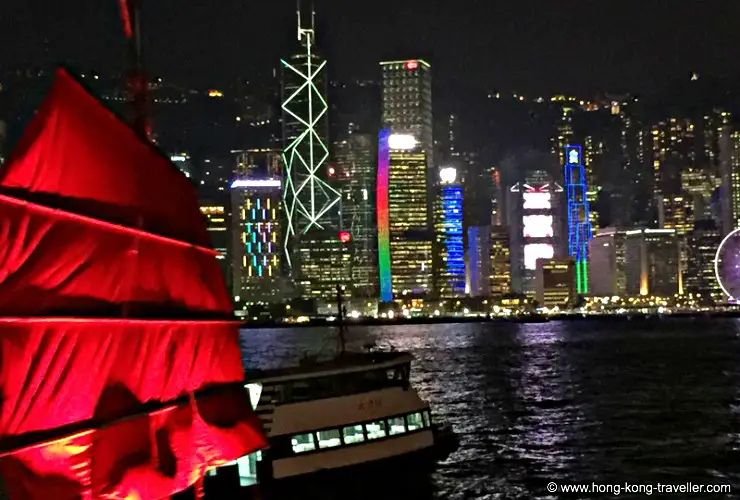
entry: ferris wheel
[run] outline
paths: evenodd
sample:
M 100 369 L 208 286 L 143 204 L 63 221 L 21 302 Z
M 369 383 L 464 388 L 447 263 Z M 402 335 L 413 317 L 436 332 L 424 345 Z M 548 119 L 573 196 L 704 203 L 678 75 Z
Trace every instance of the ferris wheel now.
M 740 227 L 729 233 L 721 242 L 717 249 L 714 264 L 716 278 L 720 287 L 732 302 L 740 302 Z

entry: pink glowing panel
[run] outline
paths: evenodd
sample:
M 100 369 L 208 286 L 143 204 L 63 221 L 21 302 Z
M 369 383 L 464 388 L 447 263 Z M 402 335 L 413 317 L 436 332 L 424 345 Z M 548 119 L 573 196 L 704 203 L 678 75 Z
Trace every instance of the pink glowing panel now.
M 537 244 L 529 244 L 524 246 L 524 260 L 525 268 L 529 270 L 535 270 L 537 259 L 551 259 L 554 255 L 554 250 L 552 244 L 535 243 Z
M 525 238 L 546 238 L 553 237 L 553 217 L 550 215 L 529 215 L 523 217 L 523 222 L 524 226 L 523 233 Z
M 530 193 L 523 193 L 523 209 L 528 210 L 551 209 L 551 194 L 542 192 L 532 192 Z

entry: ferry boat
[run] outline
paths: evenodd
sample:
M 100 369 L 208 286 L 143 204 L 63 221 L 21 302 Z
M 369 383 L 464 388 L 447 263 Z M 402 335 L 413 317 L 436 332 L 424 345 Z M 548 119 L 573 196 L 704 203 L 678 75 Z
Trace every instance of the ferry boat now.
M 340 485 L 348 479 L 354 482 L 365 479 L 368 486 L 372 483 L 378 472 L 402 471 L 406 480 L 415 474 L 428 477 L 437 461 L 445 459 L 458 445 L 451 427 L 435 423 L 428 403 L 422 399 L 410 383 L 409 377 L 413 356 L 406 352 L 369 349 L 365 352 L 345 352 L 343 329 L 340 325 L 341 351 L 335 358 L 325 361 L 307 358 L 296 366 L 271 370 L 247 372 L 245 385 L 268 438 L 269 449 L 239 459 L 228 468 L 212 471 L 205 492 L 228 489 L 238 481 L 241 486 L 260 485 L 261 493 L 292 491 L 307 484 Z

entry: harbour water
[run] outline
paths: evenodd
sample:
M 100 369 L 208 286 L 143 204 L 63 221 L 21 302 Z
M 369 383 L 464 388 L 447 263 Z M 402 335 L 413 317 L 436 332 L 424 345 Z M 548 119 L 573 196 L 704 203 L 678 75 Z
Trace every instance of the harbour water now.
M 740 498 L 740 321 L 729 319 L 665 319 L 650 321 L 594 321 L 521 324 L 507 323 L 351 327 L 348 333 L 349 347 L 359 349 L 370 341 L 413 352 L 412 381 L 437 415 L 453 425 L 460 438 L 460 449 L 441 464 L 430 480 L 430 491 L 419 491 L 418 498 L 459 499 L 515 499 L 562 498 L 547 491 L 547 483 L 574 484 L 730 484 L 733 492 L 701 495 L 671 495 L 675 498 Z M 295 362 L 304 354 L 335 348 L 335 339 L 327 329 L 298 328 L 246 330 L 242 331 L 242 347 L 247 367 L 264 368 Z M 569 498 L 617 498 L 610 494 L 565 495 Z M 408 493 L 395 493 L 391 485 L 383 498 L 409 498 Z M 645 498 L 645 494 L 632 494 L 622 491 L 618 498 Z M 348 491 L 346 499 L 356 498 Z

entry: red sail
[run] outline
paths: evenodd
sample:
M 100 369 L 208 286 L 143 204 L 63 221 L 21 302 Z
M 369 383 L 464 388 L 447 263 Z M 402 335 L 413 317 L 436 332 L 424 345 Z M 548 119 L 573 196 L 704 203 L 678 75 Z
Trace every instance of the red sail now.
M 267 445 L 242 384 L 243 372 L 238 341 L 238 324 L 231 320 L 231 305 L 213 251 L 205 247 L 207 235 L 192 186 L 174 167 L 149 146 L 138 141 L 133 133 L 64 72 L 60 72 L 50 94 L 0 177 L 0 273 L 0 475 L 12 499 L 158 499 L 186 489 L 207 471 Z
M 151 146 L 141 141 L 130 128 L 103 106 L 66 72 L 59 70 L 51 90 L 5 166 L 0 171 L 0 186 L 25 198 L 51 206 L 158 234 L 201 246 L 210 246 L 209 239 L 199 212 L 193 210 L 197 205 L 197 195 L 194 187 L 171 163 Z

